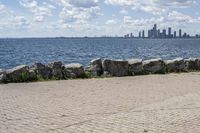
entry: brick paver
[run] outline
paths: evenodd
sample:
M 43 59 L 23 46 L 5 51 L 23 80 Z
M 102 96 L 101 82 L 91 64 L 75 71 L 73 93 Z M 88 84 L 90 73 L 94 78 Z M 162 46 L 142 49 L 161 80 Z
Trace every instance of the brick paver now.
M 99 79 L 76 80 L 30 83 L 10 84 L 0 85 L 0 133 L 34 133 L 38 132 L 67 133 L 122 133 L 194 133 L 200 133 L 200 73 L 190 73 L 186 74 L 154 75 L 147 76 L 117 78 Z

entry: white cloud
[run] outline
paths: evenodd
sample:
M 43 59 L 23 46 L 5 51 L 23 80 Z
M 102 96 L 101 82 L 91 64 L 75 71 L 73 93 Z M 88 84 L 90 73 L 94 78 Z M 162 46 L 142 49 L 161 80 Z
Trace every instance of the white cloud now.
M 119 13 L 124 14 L 128 14 L 128 11 L 123 9 L 119 11 L 121 12 Z
M 155 17 L 144 19 L 134 19 L 130 16 L 124 16 L 124 23 L 125 25 L 140 26 L 144 26 L 154 24 L 154 23 L 166 25 L 164 24 L 178 24 L 176 25 L 192 23 L 194 24 L 196 23 L 200 23 L 200 19 L 198 18 L 193 18 L 190 16 L 176 11 L 172 11 L 170 12 L 165 16 L 157 17 L 155 19 Z
M 100 11 L 100 7 L 97 5 L 99 4 L 98 0 L 50 0 L 55 3 L 62 8 L 62 10 L 59 15 L 61 25 L 62 24 L 80 23 L 86 23 L 96 18 L 101 15 Z
M 117 21 L 113 19 L 109 20 L 107 20 L 105 24 L 108 25 L 109 25 L 117 24 Z
M 60 13 L 59 17 L 60 17 L 62 23 L 69 23 L 73 22 L 78 23 L 87 23 L 88 21 L 93 19 L 100 15 L 99 11 L 100 9 L 99 7 L 83 8 L 68 8 L 64 7 Z
M 5 10 L 5 6 L 1 4 L 0 5 L 0 13 L 3 13 Z
M 69 4 L 72 5 L 76 7 L 89 8 L 98 6 L 98 0 L 69 0 Z
M 35 22 L 43 22 L 44 20 L 44 16 L 36 16 L 34 19 Z
M 49 4 L 45 2 L 42 3 L 42 5 L 39 5 L 37 1 L 33 0 L 20 0 L 19 2 L 21 6 L 25 7 L 26 8 L 35 15 L 35 19 L 33 20 L 38 21 L 40 21 L 38 22 L 44 21 L 44 17 L 47 16 L 51 16 L 52 14 L 52 9 L 56 8 L 54 6 Z
M 105 0 L 105 3 L 108 4 L 112 5 L 127 6 L 139 6 L 137 5 L 145 6 L 147 5 L 162 6 L 175 7 L 180 8 L 184 8 L 190 6 L 196 2 L 196 0 L 147 0 L 149 1 L 145 0 Z
M 13 20 L 13 24 L 16 26 L 25 26 L 31 24 L 27 21 L 29 20 L 26 20 L 24 16 L 15 16 Z
M 105 0 L 105 3 L 111 5 L 119 6 L 123 8 L 130 8 L 134 10 L 145 11 L 143 12 L 150 13 L 156 15 L 161 15 L 166 12 L 167 12 L 171 9 L 176 8 L 185 8 L 189 7 L 195 3 L 197 1 L 195 0 Z
M 16 29 L 28 27 L 30 23 L 29 22 L 24 16 L 18 15 L 15 14 L 14 11 L 13 11 L 4 5 L 2 3 L 0 6 L 0 29 L 10 29 L 14 30 Z
M 163 17 L 157 18 L 151 17 L 153 18 L 145 19 L 133 19 L 132 17 L 128 16 L 124 16 L 124 23 L 125 25 L 138 26 L 145 26 L 149 24 L 159 23 L 164 22 L 164 18 Z

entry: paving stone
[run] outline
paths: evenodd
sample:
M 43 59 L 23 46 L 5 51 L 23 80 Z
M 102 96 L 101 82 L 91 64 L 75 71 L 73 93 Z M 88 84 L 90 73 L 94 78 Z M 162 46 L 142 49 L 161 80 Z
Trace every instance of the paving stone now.
M 0 133 L 35 133 L 33 132 L 42 133 L 60 133 L 64 132 L 71 133 L 146 133 L 198 133 L 200 130 L 200 100 L 199 79 L 200 81 L 199 73 L 189 73 L 187 74 L 152 75 L 147 76 L 100 79 L 76 80 L 59 81 L 17 84 L 4 84 L 0 85 Z

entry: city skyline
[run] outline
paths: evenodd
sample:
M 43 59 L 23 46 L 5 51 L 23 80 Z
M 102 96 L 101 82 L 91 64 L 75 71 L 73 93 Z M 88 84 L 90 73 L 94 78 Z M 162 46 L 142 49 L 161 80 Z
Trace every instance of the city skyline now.
M 154 24 L 153 28 L 148 30 L 147 33 L 148 34 L 145 34 L 145 30 L 139 31 L 138 36 L 134 36 L 133 33 L 128 34 L 124 35 L 124 38 L 152 38 L 152 39 L 156 38 L 154 39 L 159 38 L 200 38 L 200 34 L 194 33 L 192 33 L 196 35 L 192 36 L 188 33 L 187 32 L 183 32 L 183 30 L 182 29 L 174 30 L 173 31 L 172 27 L 168 27 L 167 29 L 159 29 L 157 26 L 157 24 Z

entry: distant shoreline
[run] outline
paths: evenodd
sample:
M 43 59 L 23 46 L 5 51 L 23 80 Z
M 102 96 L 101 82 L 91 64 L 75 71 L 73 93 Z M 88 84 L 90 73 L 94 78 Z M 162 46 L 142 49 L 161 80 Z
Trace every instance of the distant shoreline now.
M 196 39 L 196 40 L 200 39 L 200 38 L 193 37 L 187 38 L 143 38 L 135 37 L 131 38 L 119 37 L 3 37 L 1 38 L 0 36 L 0 39 L 128 39 L 132 40 L 130 39 L 146 40 L 183 40 L 192 39 Z

